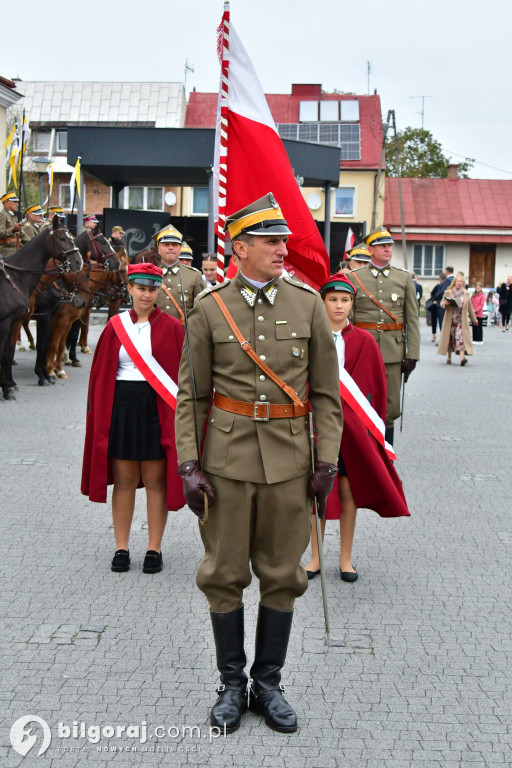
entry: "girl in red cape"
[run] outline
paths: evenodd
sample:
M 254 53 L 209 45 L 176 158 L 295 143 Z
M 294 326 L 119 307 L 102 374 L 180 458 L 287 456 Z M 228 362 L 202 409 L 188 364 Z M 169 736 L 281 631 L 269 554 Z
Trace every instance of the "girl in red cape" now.
M 181 480 L 177 474 L 177 455 L 175 445 L 174 410 L 151 386 L 121 343 L 114 326 L 116 317 L 108 322 L 97 344 L 90 374 L 81 492 L 95 502 L 106 502 L 108 484 L 113 484 L 112 511 L 116 548 L 111 567 L 115 571 L 127 571 L 130 566 L 128 543 L 134 508 L 136 487 L 144 486 L 146 491 L 149 541 L 143 567 L 145 574 L 162 571 L 161 543 L 167 520 L 168 510 L 178 510 L 185 504 Z M 155 307 L 155 299 L 162 280 L 162 269 L 149 263 L 128 266 L 128 288 L 134 307 L 129 311 L 131 338 L 134 346 L 141 353 L 152 356 L 173 381 L 177 382 L 184 334 L 181 324 L 174 318 Z
M 357 507 L 375 510 L 382 517 L 410 516 L 400 480 L 384 448 L 370 432 L 356 412 L 342 399 L 344 423 L 339 458 L 339 475 L 327 502 L 326 519 L 321 520 L 322 539 L 327 519 L 339 519 L 341 544 L 339 564 L 341 580 L 354 583 L 359 576 L 352 564 L 352 549 L 356 520 Z M 347 318 L 352 307 L 355 290 L 349 278 L 339 273 L 330 277 L 320 288 L 333 333 L 340 366 L 345 368 L 381 419 L 385 420 L 386 410 L 386 378 L 384 365 L 378 345 L 369 332 L 354 326 Z M 311 538 L 312 558 L 306 569 L 310 580 L 320 573 L 319 558 L 315 524 L 313 525 Z

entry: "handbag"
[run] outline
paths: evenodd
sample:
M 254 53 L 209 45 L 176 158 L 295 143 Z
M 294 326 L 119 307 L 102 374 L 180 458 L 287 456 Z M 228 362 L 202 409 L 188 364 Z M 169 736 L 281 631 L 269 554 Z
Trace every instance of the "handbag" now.
M 430 311 L 434 305 L 434 300 L 433 298 L 429 298 L 425 303 L 425 309 Z

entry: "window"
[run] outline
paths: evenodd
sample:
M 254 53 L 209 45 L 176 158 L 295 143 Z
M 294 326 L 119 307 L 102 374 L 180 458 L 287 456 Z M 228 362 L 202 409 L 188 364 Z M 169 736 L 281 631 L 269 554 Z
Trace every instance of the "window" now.
M 415 244 L 413 248 L 413 270 L 417 276 L 426 277 L 438 277 L 443 270 L 444 262 L 444 245 L 432 244 Z
M 354 217 L 355 213 L 355 187 L 342 187 L 335 190 L 335 209 L 334 216 L 343 216 Z
M 74 194 L 75 196 L 74 202 L 71 197 L 70 187 L 68 182 L 68 184 L 59 184 L 59 205 L 65 210 L 71 210 L 72 204 L 74 203 L 74 209 L 76 212 L 78 205 L 78 196 L 76 188 Z M 85 187 L 83 193 L 83 206 L 85 210 Z
M 209 192 L 208 188 L 193 188 L 193 194 L 192 213 L 195 215 L 208 215 L 209 211 Z
M 344 101 L 340 101 L 340 108 L 341 114 L 340 118 L 342 122 L 359 122 L 359 100 L 346 100 Z
M 310 122 L 318 120 L 318 101 L 301 101 L 299 105 L 299 122 Z
M 67 131 L 56 131 L 56 152 L 64 154 L 67 153 Z
M 320 120 L 326 122 L 338 122 L 339 120 L 338 101 L 334 100 L 326 100 L 320 102 Z
M 33 132 L 31 139 L 31 145 L 32 153 L 36 154 L 40 154 L 49 155 L 50 151 L 51 139 L 51 132 Z
M 120 197 L 120 204 L 122 208 L 134 210 L 144 210 L 163 211 L 163 187 L 134 187 L 125 187 L 122 191 Z

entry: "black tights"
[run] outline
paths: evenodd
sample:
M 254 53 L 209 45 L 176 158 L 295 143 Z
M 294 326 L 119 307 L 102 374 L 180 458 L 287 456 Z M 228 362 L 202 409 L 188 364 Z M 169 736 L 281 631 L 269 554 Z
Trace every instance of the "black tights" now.
M 500 311 L 500 313 L 502 317 L 502 324 L 503 326 L 507 326 L 509 325 L 511 313 L 510 312 L 506 312 Z

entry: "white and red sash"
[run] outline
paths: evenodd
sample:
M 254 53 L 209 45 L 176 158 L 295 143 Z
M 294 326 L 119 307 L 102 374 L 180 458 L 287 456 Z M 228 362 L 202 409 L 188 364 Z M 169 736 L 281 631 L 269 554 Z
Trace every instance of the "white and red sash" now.
M 175 411 L 178 386 L 152 355 L 137 350 L 137 329 L 130 316 L 129 310 L 112 317 L 111 322 L 117 336 L 129 356 L 140 372 L 157 393 Z
M 342 398 L 353 410 L 363 422 L 369 431 L 382 446 L 391 460 L 396 461 L 397 457 L 392 446 L 385 439 L 385 424 L 379 415 L 371 405 L 349 373 L 345 369 L 340 366 L 339 371 L 339 384 L 340 394 Z

